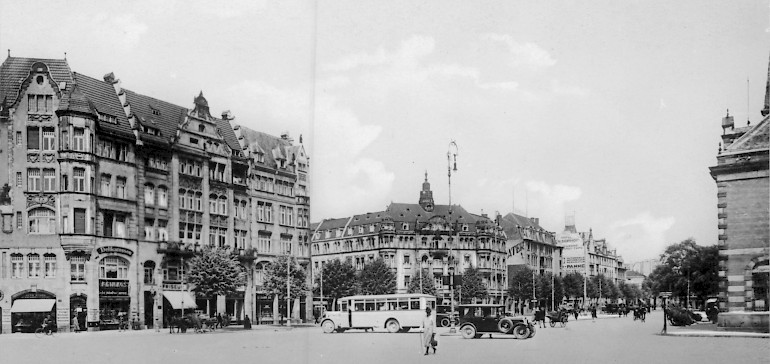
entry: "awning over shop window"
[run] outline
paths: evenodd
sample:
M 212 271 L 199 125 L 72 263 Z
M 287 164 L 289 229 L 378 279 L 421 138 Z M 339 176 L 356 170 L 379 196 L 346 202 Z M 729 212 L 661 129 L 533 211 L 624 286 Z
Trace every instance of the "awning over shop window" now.
M 174 309 L 193 309 L 197 308 L 195 300 L 188 292 L 184 291 L 164 291 L 163 296 L 167 299 Z
M 18 299 L 14 301 L 11 309 L 11 313 L 18 313 L 41 312 L 50 312 L 57 300 L 54 299 Z

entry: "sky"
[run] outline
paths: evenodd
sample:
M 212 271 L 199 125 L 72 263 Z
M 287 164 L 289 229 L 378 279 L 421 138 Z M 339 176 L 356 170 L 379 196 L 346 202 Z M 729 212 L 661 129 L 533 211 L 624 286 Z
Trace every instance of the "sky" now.
M 457 170 L 451 174 L 451 201 L 475 214 L 515 213 L 537 218 L 547 231 L 562 232 L 566 215 L 574 215 L 577 229 L 605 239 L 628 262 L 659 257 L 666 245 L 692 237 L 703 246 L 717 243 L 716 185 L 707 168 L 716 164 L 721 120 L 728 108 L 739 126 L 761 120 L 770 51 L 770 0 L 733 2 L 715 1 L 418 1 L 307 0 L 303 1 L 0 1 L 0 49 L 16 57 L 66 58 L 72 70 L 97 78 L 113 71 L 126 88 L 192 109 L 194 97 L 202 90 L 215 116 L 229 109 L 240 125 L 275 135 L 288 131 L 298 142 L 300 134 L 311 159 L 311 221 L 383 210 L 390 202 L 417 203 L 426 172 L 437 204 L 448 204 L 447 154 L 452 140 L 457 144 Z

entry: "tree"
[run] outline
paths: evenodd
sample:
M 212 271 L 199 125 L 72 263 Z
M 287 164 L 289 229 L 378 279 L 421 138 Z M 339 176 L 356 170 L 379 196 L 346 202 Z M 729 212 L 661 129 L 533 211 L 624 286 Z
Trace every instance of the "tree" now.
M 355 295 L 357 292 L 357 283 L 355 267 L 348 261 L 343 261 L 336 259 L 324 264 L 320 275 L 316 276 L 315 288 L 316 294 L 320 294 L 320 288 L 323 287 L 323 297 L 332 299 L 333 301 L 346 296 Z M 323 279 L 323 284 L 320 283 Z
M 227 249 L 217 249 L 206 246 L 203 250 L 195 255 L 189 262 L 188 272 L 185 277 L 185 282 L 194 286 L 193 291 L 200 296 L 210 297 L 215 297 L 219 295 L 227 295 L 235 293 L 238 287 L 243 286 L 245 282 L 245 275 L 242 267 L 235 256 L 230 253 Z
M 422 293 L 431 295 L 436 296 L 437 291 L 434 283 L 433 274 L 428 271 L 427 269 L 423 269 L 421 277 L 419 275 L 415 277 L 411 280 L 407 289 L 407 293 Z M 422 282 L 422 286 L 421 286 L 420 282 Z
M 287 280 L 287 265 L 290 272 L 289 278 L 290 284 L 291 297 L 299 297 L 307 291 L 306 275 L 305 270 L 297 264 L 296 259 L 287 255 L 283 255 L 276 258 L 266 271 L 264 283 L 264 289 L 272 296 L 278 296 L 279 300 L 286 300 Z
M 476 299 L 483 299 L 489 296 L 486 286 L 484 285 L 482 276 L 478 269 L 472 266 L 464 270 L 462 277 L 462 285 L 460 287 L 463 301 L 468 302 L 472 302 Z
M 523 266 L 514 270 L 510 279 L 510 284 L 507 291 L 509 296 L 510 297 L 521 302 L 527 301 L 533 298 L 532 293 L 533 281 L 532 283 L 533 272 L 529 267 Z
M 395 293 L 397 285 L 396 284 L 396 277 L 381 257 L 365 265 L 358 275 L 359 293 L 367 295 L 390 294 Z
M 576 272 L 571 272 L 564 276 L 563 279 L 564 294 L 570 298 L 576 299 L 583 296 L 584 277 L 580 274 Z
M 652 272 L 643 285 L 653 296 L 657 296 L 661 291 L 669 291 L 682 302 L 686 301 L 689 285 L 689 294 L 703 301 L 710 296 L 717 294 L 718 288 L 718 249 L 715 245 L 706 247 L 698 245 L 693 239 L 689 238 L 679 243 L 669 245 L 661 256 L 661 264 Z

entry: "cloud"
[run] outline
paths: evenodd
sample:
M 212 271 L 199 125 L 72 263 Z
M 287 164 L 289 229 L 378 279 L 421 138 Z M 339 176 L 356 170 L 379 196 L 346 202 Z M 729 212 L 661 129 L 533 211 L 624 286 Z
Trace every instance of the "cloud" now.
M 582 194 L 582 190 L 578 187 L 559 184 L 552 185 L 542 181 L 538 181 L 530 180 L 525 183 L 526 190 L 529 192 L 526 198 L 530 217 L 536 217 L 540 218 L 541 224 L 544 228 L 556 231 L 561 231 L 564 224 L 564 217 L 567 210 L 567 204 L 580 198 Z
M 374 53 L 361 52 L 352 54 L 344 57 L 332 63 L 323 66 L 323 69 L 327 71 L 339 72 L 352 70 L 361 67 L 369 67 L 393 64 L 413 64 L 423 57 L 432 53 L 435 48 L 435 41 L 432 37 L 426 36 L 414 36 L 402 42 L 400 48 L 394 52 L 390 52 L 381 47 L 377 49 Z
M 117 15 L 113 15 L 106 12 L 101 12 L 92 16 L 87 16 L 84 14 L 74 14 L 72 24 L 76 27 L 72 31 L 73 33 L 88 34 L 92 43 L 114 47 L 123 52 L 128 52 L 134 49 L 139 43 L 144 35 L 148 32 L 149 28 L 144 22 L 136 18 L 135 14 L 128 13 Z
M 607 241 L 617 249 L 618 254 L 622 255 L 625 262 L 633 262 L 657 257 L 658 252 L 662 252 L 668 244 L 665 239 L 666 232 L 673 227 L 676 221 L 675 217 L 656 217 L 648 212 L 642 212 L 631 218 L 613 222 L 609 227 L 609 232 L 607 235 Z
M 481 36 L 482 40 L 488 41 L 494 43 L 501 43 L 505 45 L 508 55 L 508 65 L 512 67 L 527 66 L 536 69 L 543 69 L 553 66 L 556 62 L 548 51 L 534 43 L 528 42 L 522 42 L 516 41 L 511 35 L 503 34 L 488 33 Z

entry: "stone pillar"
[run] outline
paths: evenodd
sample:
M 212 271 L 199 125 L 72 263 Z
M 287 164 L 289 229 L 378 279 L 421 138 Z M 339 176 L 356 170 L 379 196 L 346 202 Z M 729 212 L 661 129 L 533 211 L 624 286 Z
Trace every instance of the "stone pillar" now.
M 273 324 L 275 325 L 279 324 L 279 304 L 278 295 L 275 295 L 273 301 Z
M 222 313 L 222 314 L 226 313 L 226 296 L 222 295 L 218 295 L 216 298 L 216 309 L 217 313 Z

